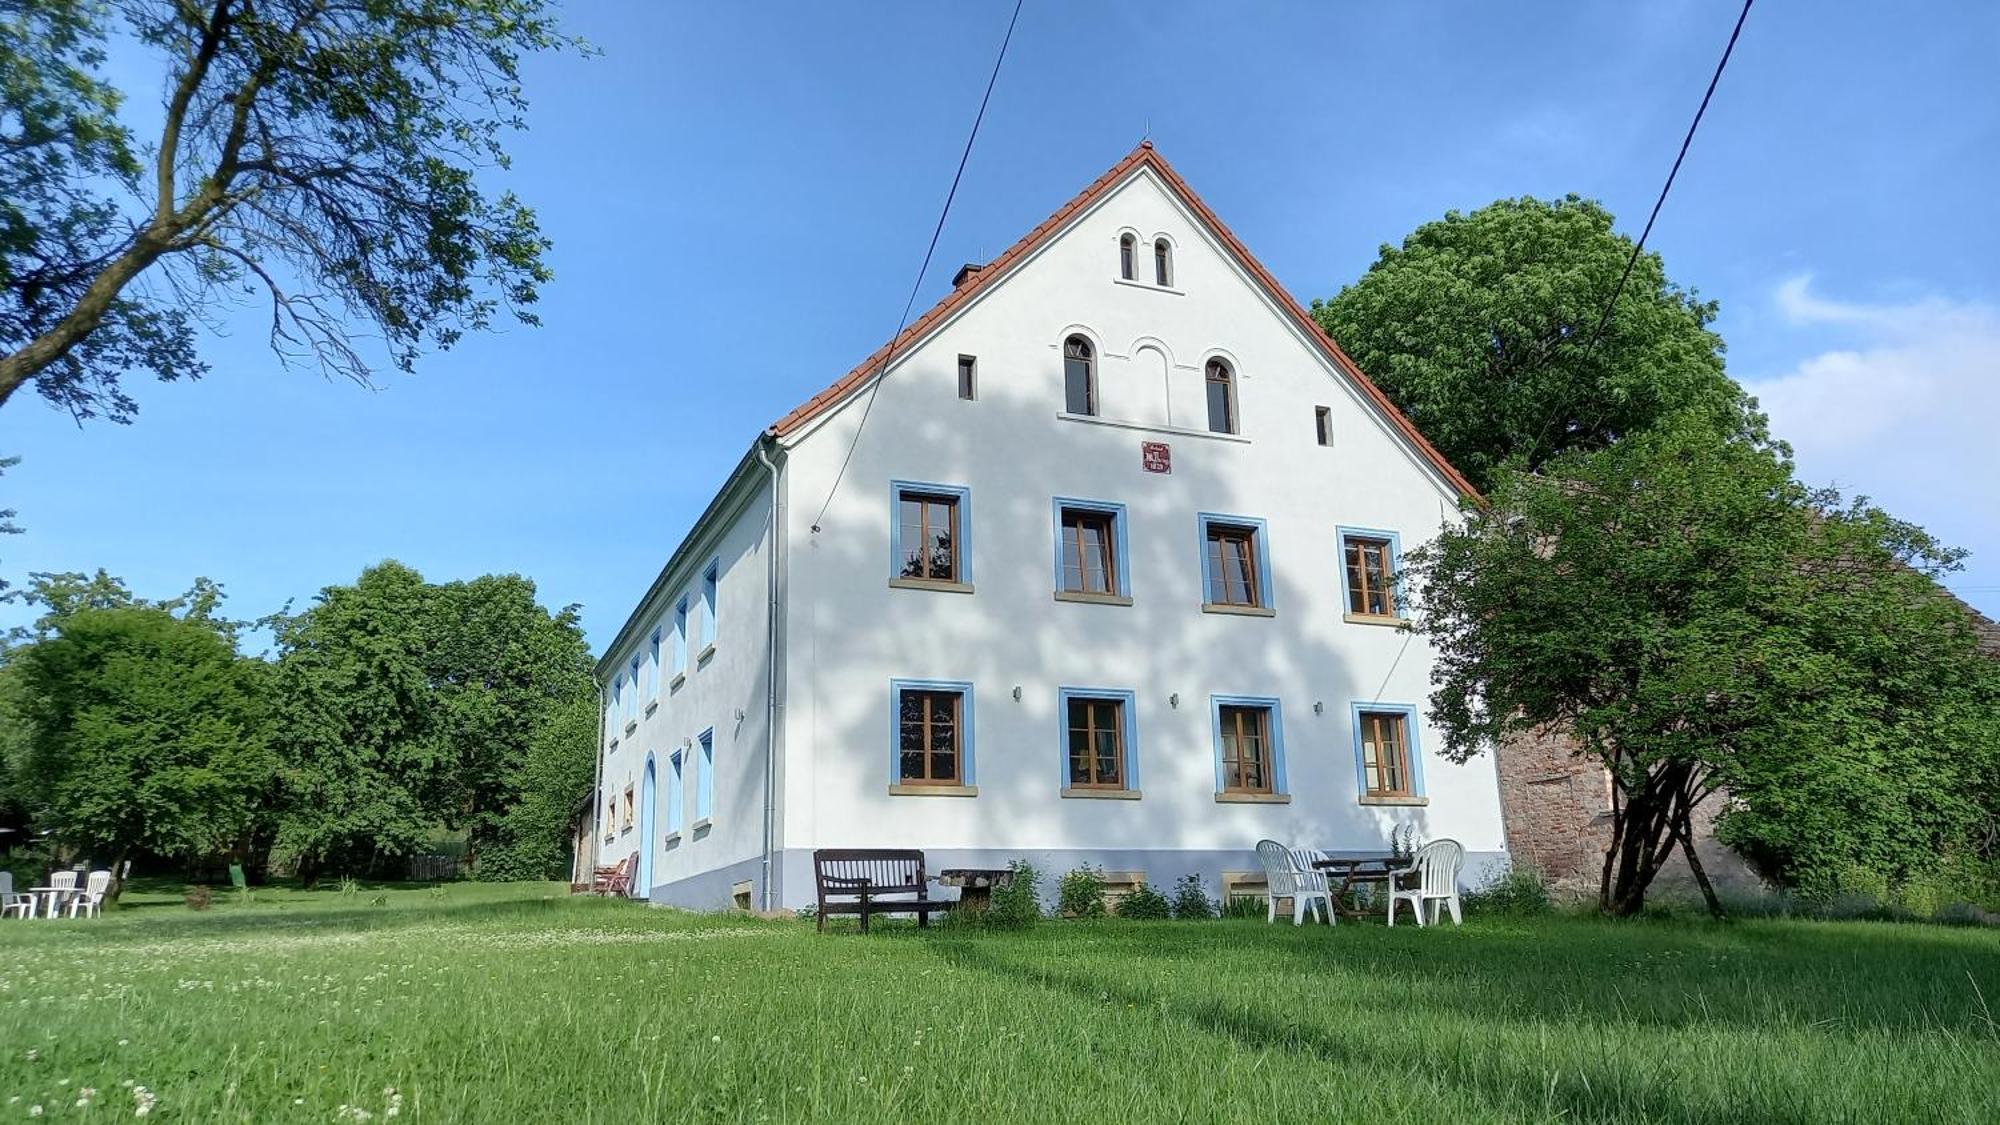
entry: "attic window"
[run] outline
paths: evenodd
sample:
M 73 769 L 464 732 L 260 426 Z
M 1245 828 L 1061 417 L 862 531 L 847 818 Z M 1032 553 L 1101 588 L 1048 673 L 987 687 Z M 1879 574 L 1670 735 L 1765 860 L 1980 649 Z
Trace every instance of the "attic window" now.
M 1136 238 L 1129 233 L 1122 236 L 1120 240 L 1120 278 L 1128 281 L 1135 280 L 1136 268 Z
M 1155 283 L 1162 288 L 1172 285 L 1171 248 L 1166 239 L 1160 238 L 1154 242 L 1154 259 Z
M 1317 442 L 1320 446 L 1329 447 L 1333 446 L 1333 434 L 1330 408 L 1326 406 L 1316 406 L 1315 411 L 1315 419 Z
M 1079 336 L 1071 336 L 1064 341 L 1065 409 L 1068 414 L 1091 416 L 1097 414 L 1096 387 L 1092 347 L 1088 341 Z
M 976 357 L 968 355 L 959 355 L 957 365 L 958 397 L 963 400 L 977 400 L 977 384 Z

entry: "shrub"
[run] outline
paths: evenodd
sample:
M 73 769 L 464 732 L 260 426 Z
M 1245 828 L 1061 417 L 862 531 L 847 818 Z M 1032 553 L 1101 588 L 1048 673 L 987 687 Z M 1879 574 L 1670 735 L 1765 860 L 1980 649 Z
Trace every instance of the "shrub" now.
M 1067 918 L 1090 918 L 1103 917 L 1106 913 L 1105 893 L 1106 885 L 1102 870 L 1085 863 L 1061 876 L 1058 885 L 1059 912 Z
M 188 908 L 195 911 L 205 911 L 211 907 L 213 899 L 213 892 L 211 888 L 205 885 L 190 886 L 185 893 L 184 899 Z
M 1172 906 L 1167 897 L 1147 883 L 1142 882 L 1117 902 L 1116 915 L 1122 919 L 1145 920 L 1165 920 L 1172 917 Z
M 1009 863 L 1011 875 L 1009 880 L 993 888 L 988 908 L 978 916 L 986 927 L 999 929 L 1026 929 L 1041 919 L 1039 893 L 1040 873 L 1026 861 L 1016 860 Z
M 1532 915 L 1552 913 L 1554 908 L 1547 880 L 1539 870 L 1531 865 L 1522 864 L 1511 866 L 1494 874 L 1482 885 L 1464 896 L 1463 905 L 1469 911 L 1509 915 Z
M 1177 919 L 1213 919 L 1217 913 L 1216 904 L 1207 896 L 1204 884 L 1198 875 L 1189 874 L 1184 876 L 1176 883 L 1171 905 L 1173 917 Z

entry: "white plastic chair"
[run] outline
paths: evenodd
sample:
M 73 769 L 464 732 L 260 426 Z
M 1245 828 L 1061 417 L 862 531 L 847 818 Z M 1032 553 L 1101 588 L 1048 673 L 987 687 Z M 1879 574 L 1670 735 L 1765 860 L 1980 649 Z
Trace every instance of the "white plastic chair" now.
M 1326 873 L 1311 868 L 1311 860 L 1321 854 L 1307 850 L 1295 851 L 1274 840 L 1264 839 L 1256 845 L 1257 854 L 1266 874 L 1268 895 L 1267 924 L 1275 921 L 1277 899 L 1289 897 L 1293 902 L 1293 925 L 1302 924 L 1307 909 L 1324 910 L 1324 920 L 1331 926 L 1335 921 Z
M 13 877 L 10 871 L 0 871 L 0 917 L 13 915 L 26 919 L 35 918 L 37 904 L 35 895 L 27 893 L 16 893 L 13 888 Z
M 1440 839 L 1423 844 L 1415 853 L 1410 866 L 1392 874 L 1388 911 L 1388 924 L 1393 926 L 1398 902 L 1409 901 L 1419 927 L 1425 925 L 1425 905 L 1430 909 L 1430 924 L 1438 923 L 1440 906 L 1447 907 L 1454 924 L 1462 924 L 1458 885 L 1458 875 L 1464 861 L 1464 849 L 1456 840 Z M 1416 885 L 1408 888 L 1396 886 L 1395 878 L 1416 875 Z
M 69 904 L 69 916 L 73 918 L 78 917 L 80 912 L 88 916 L 98 916 L 103 899 L 108 891 L 111 880 L 111 872 L 107 870 L 90 871 L 87 880 L 86 889 L 72 898 Z

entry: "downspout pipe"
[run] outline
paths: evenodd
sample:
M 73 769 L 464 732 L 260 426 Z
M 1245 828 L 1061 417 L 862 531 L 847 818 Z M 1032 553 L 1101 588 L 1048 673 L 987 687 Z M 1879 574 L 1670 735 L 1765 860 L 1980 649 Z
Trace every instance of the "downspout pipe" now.
M 770 488 L 767 531 L 767 628 L 765 793 L 763 813 L 763 843 L 761 863 L 760 895 L 761 909 L 767 912 L 774 909 L 774 864 L 776 809 L 776 771 L 779 732 L 778 721 L 780 570 L 779 554 L 784 534 L 784 524 L 780 517 L 780 467 L 768 456 L 774 442 L 767 437 L 757 442 L 756 457 L 769 474 Z

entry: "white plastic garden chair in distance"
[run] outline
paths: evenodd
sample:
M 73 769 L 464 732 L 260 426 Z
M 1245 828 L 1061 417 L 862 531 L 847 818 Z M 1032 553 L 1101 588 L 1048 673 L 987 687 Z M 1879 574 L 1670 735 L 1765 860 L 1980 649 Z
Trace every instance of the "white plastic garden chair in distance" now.
M 1391 874 L 1387 924 L 1393 926 L 1398 902 L 1406 901 L 1410 903 L 1419 927 L 1425 925 L 1425 905 L 1430 906 L 1430 924 L 1438 923 L 1440 906 L 1447 907 L 1454 924 L 1462 924 L 1457 876 L 1463 864 L 1464 849 L 1456 840 L 1440 839 L 1423 844 L 1415 853 L 1410 866 Z M 1406 876 L 1416 876 L 1415 886 L 1399 887 L 1396 880 Z
M 69 904 L 69 916 L 73 918 L 78 917 L 80 912 L 87 916 L 98 916 L 103 899 L 108 891 L 111 879 L 111 873 L 108 869 L 89 872 L 85 890 L 72 897 Z
M 0 917 L 13 916 L 30 919 L 35 917 L 37 904 L 36 895 L 25 893 L 16 893 L 13 888 L 13 877 L 10 871 L 0 871 Z
M 1326 873 L 1311 868 L 1310 861 L 1320 853 L 1305 851 L 1295 851 L 1274 840 L 1264 839 L 1256 845 L 1257 854 L 1266 874 L 1268 899 L 1267 924 L 1275 921 L 1277 899 L 1289 897 L 1293 902 L 1293 925 L 1302 924 L 1307 908 L 1324 911 L 1325 921 L 1331 926 L 1335 921 Z

